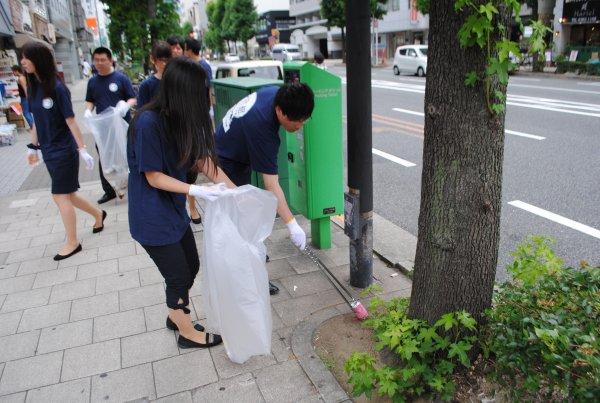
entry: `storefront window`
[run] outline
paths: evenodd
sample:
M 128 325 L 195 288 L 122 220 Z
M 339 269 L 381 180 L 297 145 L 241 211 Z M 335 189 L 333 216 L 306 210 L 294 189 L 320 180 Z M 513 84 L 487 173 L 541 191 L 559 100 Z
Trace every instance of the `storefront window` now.
M 576 25 L 572 26 L 571 30 L 570 41 L 571 45 L 582 46 L 600 46 L 600 24 L 595 24 L 593 25 Z

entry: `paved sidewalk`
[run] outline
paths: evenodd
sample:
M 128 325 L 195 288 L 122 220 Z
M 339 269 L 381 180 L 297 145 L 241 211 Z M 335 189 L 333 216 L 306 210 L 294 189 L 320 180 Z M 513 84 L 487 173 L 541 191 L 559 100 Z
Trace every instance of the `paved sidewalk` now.
M 241 366 L 230 362 L 222 345 L 208 350 L 179 350 L 176 341 L 176 333 L 165 328 L 166 309 L 163 279 L 147 253 L 129 236 L 127 199 L 102 205 L 108 214 L 103 233 L 92 234 L 93 219 L 78 211 L 78 235 L 84 250 L 72 258 L 57 263 L 51 259 L 64 240 L 64 228 L 49 191 L 50 181 L 44 165 L 31 169 L 26 165 L 21 146 L 29 140 L 22 135 L 14 148 L 0 148 L 1 168 L 15 174 L 1 183 L 4 192 L 0 194 L 0 402 L 123 402 L 130 401 L 195 402 L 341 402 L 349 399 L 314 352 L 311 339 L 317 327 L 330 317 L 349 312 L 348 307 L 315 265 L 292 245 L 284 225 L 277 221 L 272 235 L 266 243 L 271 260 L 267 265 L 270 278 L 280 287 L 280 294 L 271 298 L 273 322 L 272 354 L 253 358 Z M 349 259 L 348 240 L 338 226 L 332 225 L 334 246 L 329 250 L 318 252 L 320 259 L 347 285 L 349 278 Z M 376 260 L 373 274 L 389 295 L 409 295 L 411 282 L 397 271 Z M 81 194 L 93 202 L 102 195 L 96 167 L 93 172 L 80 170 Z M 88 145 L 94 144 L 82 120 L 85 82 L 81 81 L 71 87 L 74 108 Z M 199 275 L 191 294 L 191 315 L 202 323 L 204 319 Z M 193 226 L 200 254 L 203 240 L 201 226 Z M 298 221 L 308 234 L 310 224 L 299 216 Z
M 0 199 L 0 402 L 71 402 L 106 401 L 123 402 L 137 399 L 185 402 L 289 402 L 344 401 L 347 397 L 312 353 L 312 333 L 319 320 L 349 311 L 346 305 L 315 265 L 290 244 L 285 227 L 279 221 L 266 245 L 272 260 L 267 266 L 270 276 L 281 288 L 280 294 L 271 299 L 274 329 L 272 355 L 253 358 L 242 366 L 229 361 L 222 346 L 206 350 L 180 350 L 176 343 L 176 334 L 163 327 L 167 312 L 164 302 L 164 283 L 158 271 L 143 249 L 131 239 L 128 228 L 126 200 L 105 206 L 108 213 L 105 230 L 99 234 L 91 234 L 93 220 L 78 211 L 78 229 L 84 252 L 62 262 L 54 262 L 52 258 L 64 237 L 63 225 L 48 190 L 21 192 Z M 348 242 L 340 228 L 333 226 L 334 248 L 319 252 L 320 257 L 344 282 L 348 281 Z M 376 261 L 375 275 L 390 295 L 407 295 L 411 283 L 401 275 L 390 277 L 395 271 Z M 203 318 L 199 278 L 192 290 L 192 316 L 202 322 Z M 100 184 L 96 181 L 84 184 L 80 192 L 92 201 L 101 194 Z M 197 243 L 201 251 L 202 239 L 201 226 L 194 226 Z M 307 220 L 298 219 L 307 231 L 309 226 Z M 294 350 L 291 341 L 295 336 L 298 344 Z

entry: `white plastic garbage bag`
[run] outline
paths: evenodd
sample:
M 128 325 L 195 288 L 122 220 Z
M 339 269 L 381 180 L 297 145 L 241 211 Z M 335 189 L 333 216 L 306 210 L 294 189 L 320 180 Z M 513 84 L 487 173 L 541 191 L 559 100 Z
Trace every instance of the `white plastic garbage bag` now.
M 109 107 L 101 113 L 85 119 L 92 132 L 99 151 L 103 172 L 105 177 L 113 187 L 118 194 L 122 195 L 127 187 L 128 179 L 127 144 L 127 136 L 128 124 L 114 107 Z
M 272 232 L 276 212 L 277 200 L 273 194 L 250 185 L 246 185 L 235 189 L 230 189 L 214 201 L 208 201 L 203 219 L 204 225 L 203 281 L 203 298 L 208 330 L 221 335 L 229 358 L 236 363 L 243 363 L 254 355 L 270 354 L 272 325 L 271 311 L 267 270 L 265 266 L 266 248 L 263 242 Z

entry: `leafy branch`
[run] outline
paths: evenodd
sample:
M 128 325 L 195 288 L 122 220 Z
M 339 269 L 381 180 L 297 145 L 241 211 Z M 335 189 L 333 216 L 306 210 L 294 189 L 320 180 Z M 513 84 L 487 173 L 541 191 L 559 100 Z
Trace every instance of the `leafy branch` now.
M 467 48 L 476 46 L 485 51 L 487 61 L 485 70 L 482 75 L 474 71 L 467 72 L 465 79 L 465 85 L 473 87 L 480 81 L 484 83 L 487 107 L 490 113 L 498 115 L 505 112 L 506 104 L 506 88 L 508 84 L 509 72 L 516 67 L 510 57 L 521 58 L 522 56 L 518 43 L 510 40 L 508 31 L 503 22 L 502 15 L 513 15 L 520 31 L 524 31 L 520 16 L 521 6 L 519 0 L 490 0 L 481 5 L 481 1 L 471 0 L 456 0 L 455 5 L 455 12 L 468 12 L 465 22 L 459 31 L 458 35 L 461 48 Z M 535 21 L 532 25 L 533 33 L 530 40 L 530 54 L 543 53 L 546 46 L 544 37 L 549 30 L 541 21 Z M 498 83 L 500 88 L 492 91 L 494 83 Z

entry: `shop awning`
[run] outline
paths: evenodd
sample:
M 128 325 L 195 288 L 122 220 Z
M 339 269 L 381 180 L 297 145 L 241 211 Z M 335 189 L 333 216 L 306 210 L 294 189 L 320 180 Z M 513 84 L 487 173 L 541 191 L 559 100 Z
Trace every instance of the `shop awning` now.
M 17 48 L 21 48 L 25 43 L 32 41 L 34 41 L 42 43 L 51 48 L 51 45 L 47 42 L 32 36 L 28 34 L 22 33 L 16 33 L 13 38 L 15 43 L 15 47 Z

